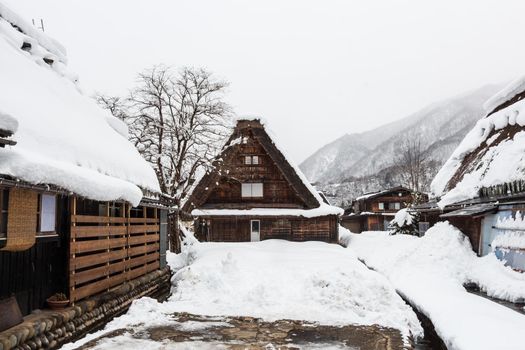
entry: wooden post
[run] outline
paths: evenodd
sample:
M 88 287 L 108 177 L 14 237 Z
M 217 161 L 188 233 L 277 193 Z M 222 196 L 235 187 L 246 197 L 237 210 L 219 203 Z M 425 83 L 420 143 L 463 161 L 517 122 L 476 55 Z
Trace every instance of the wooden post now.
M 75 285 L 74 281 L 75 273 L 75 266 L 71 270 L 71 265 L 74 263 L 76 256 L 74 248 L 76 240 L 76 236 L 73 229 L 76 225 L 76 218 L 75 220 L 77 205 L 76 200 L 77 200 L 76 196 L 72 196 L 70 203 L 70 220 L 71 224 L 70 229 L 69 259 L 69 266 L 70 270 L 69 277 L 69 297 L 71 301 L 71 305 L 75 306 Z

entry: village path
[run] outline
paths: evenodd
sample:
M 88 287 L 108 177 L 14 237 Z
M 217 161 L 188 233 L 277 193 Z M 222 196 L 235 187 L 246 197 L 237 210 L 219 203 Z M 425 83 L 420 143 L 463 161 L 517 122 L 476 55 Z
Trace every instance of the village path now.
M 430 319 L 436 332 L 449 349 L 474 350 L 494 349 L 507 350 L 523 349 L 523 331 L 525 327 L 525 315 L 485 298 L 468 292 L 463 286 L 468 283 L 474 283 L 491 296 L 510 301 L 525 299 L 525 275 L 511 270 L 493 256 L 477 257 L 463 234 L 448 223 L 442 223 L 434 226 L 421 238 L 405 235 L 390 236 L 384 232 L 369 232 L 358 235 L 347 233 L 342 234 L 349 251 L 354 253 L 371 268 L 386 276 L 400 294 L 423 314 Z
M 196 243 L 181 254 L 167 256 L 174 271 L 172 296 L 163 304 L 147 297 L 135 301 L 128 312 L 109 323 L 104 330 L 95 333 L 76 343 L 66 345 L 65 350 L 76 349 L 82 346 L 98 349 L 127 349 L 131 348 L 152 349 L 205 348 L 209 345 L 233 348 L 239 345 L 250 348 L 290 348 L 401 349 L 409 346 L 413 336 L 422 336 L 423 331 L 413 310 L 407 305 L 383 276 L 366 268 L 349 250 L 338 245 L 319 242 L 300 243 L 277 240 L 271 240 L 254 243 Z

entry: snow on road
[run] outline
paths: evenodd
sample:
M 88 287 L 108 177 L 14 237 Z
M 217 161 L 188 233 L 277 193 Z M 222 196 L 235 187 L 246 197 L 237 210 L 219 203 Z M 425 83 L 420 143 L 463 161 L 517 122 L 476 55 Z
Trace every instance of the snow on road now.
M 327 325 L 346 325 L 351 324 L 370 325 L 375 324 L 400 330 L 404 336 L 422 336 L 422 329 L 413 310 L 401 298 L 385 277 L 380 274 L 370 270 L 346 249 L 338 245 L 319 242 L 307 242 L 301 243 L 278 240 L 270 240 L 254 243 L 195 243 L 179 255 L 169 254 L 168 259 L 171 267 L 176 272 L 173 278 L 173 294 L 167 302 L 159 303 L 149 298 L 143 298 L 134 302 L 128 313 L 110 322 L 104 330 L 89 336 L 77 343 L 68 345 L 65 349 L 72 349 L 96 337 L 116 329 L 132 328 L 136 331 L 158 325 L 173 325 L 172 313 L 179 312 L 215 316 L 253 316 L 269 321 L 281 319 L 292 319 L 316 322 Z
M 387 232 L 372 232 L 360 234 L 342 233 L 342 240 L 351 252 L 356 254 L 370 267 L 386 276 L 398 291 L 428 317 L 432 320 L 437 332 L 450 349 L 475 350 L 488 349 L 523 349 L 523 331 L 525 327 L 525 316 L 505 307 L 481 297 L 470 294 L 463 287 L 463 283 L 474 282 L 490 295 L 511 301 L 525 297 L 525 275 L 513 271 L 504 265 L 493 256 L 479 258 L 473 253 L 467 238 L 457 229 L 445 222 L 437 224 L 421 238 L 404 235 L 389 236 Z
M 195 245 L 194 251 L 189 253 L 193 262 L 179 271 L 174 277 L 175 291 L 171 299 L 174 309 L 198 314 L 217 315 L 245 315 L 263 318 L 267 320 L 292 319 L 315 321 L 325 324 L 377 324 L 402 330 L 406 336 L 410 331 L 417 336 L 422 332 L 414 312 L 402 300 L 384 277 L 367 269 L 356 257 L 341 246 L 319 242 L 307 242 L 301 243 L 278 240 L 269 240 L 257 243 L 202 243 Z

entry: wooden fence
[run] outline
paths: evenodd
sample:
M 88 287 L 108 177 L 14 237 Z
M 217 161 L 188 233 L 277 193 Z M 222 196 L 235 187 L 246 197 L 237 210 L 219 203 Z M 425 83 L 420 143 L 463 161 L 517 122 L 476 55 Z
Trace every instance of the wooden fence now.
M 142 207 L 133 208 L 134 218 L 131 214 L 132 208 L 122 202 L 119 216 L 112 216 L 109 204 L 105 206 L 106 210 L 105 215 L 77 215 L 76 199 L 72 201 L 69 261 L 69 295 L 71 303 L 93 295 L 108 290 L 125 282 L 141 276 L 160 267 L 159 243 L 160 239 L 160 226 L 159 209 Z

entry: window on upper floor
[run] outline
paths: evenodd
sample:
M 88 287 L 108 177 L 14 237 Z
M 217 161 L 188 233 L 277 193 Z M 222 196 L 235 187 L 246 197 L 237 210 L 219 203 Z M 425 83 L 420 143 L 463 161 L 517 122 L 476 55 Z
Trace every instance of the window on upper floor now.
M 388 209 L 391 210 L 399 210 L 401 208 L 401 204 L 398 202 L 392 202 L 388 203 Z
M 245 156 L 244 159 L 244 164 L 249 165 L 256 165 L 260 164 L 260 161 L 259 156 Z
M 379 210 L 384 210 L 385 208 L 385 206 L 383 202 L 379 202 L 381 203 L 378 203 Z
M 263 184 L 261 183 L 242 183 L 241 186 L 241 196 L 244 198 L 259 198 L 263 197 Z

